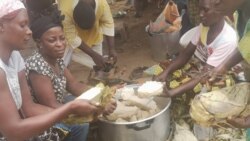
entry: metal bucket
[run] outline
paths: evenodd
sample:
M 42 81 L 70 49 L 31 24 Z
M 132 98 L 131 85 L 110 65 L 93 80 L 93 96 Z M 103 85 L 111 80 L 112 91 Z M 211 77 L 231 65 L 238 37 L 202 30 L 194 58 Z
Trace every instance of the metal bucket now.
M 141 120 L 134 122 L 128 122 L 120 123 L 110 122 L 105 120 L 101 120 L 98 133 L 99 135 L 100 141 L 166 141 L 169 135 L 170 131 L 170 112 L 169 107 L 171 103 L 171 98 L 166 98 L 158 97 L 154 99 L 157 103 L 160 109 L 164 109 L 162 111 L 151 117 Z
M 154 60 L 159 62 L 167 59 L 167 55 L 170 56 L 177 54 L 179 51 L 179 31 L 175 31 L 177 32 L 168 33 L 154 34 L 151 36 L 149 36 L 150 46 L 152 52 L 152 56 Z

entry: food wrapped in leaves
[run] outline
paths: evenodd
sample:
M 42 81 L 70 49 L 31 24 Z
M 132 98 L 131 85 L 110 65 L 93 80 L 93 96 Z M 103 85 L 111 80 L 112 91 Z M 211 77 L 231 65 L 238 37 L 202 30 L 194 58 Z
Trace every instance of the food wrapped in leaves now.
M 83 94 L 76 98 L 77 99 L 81 99 L 88 100 L 90 101 L 98 104 L 99 108 L 101 108 L 103 109 L 107 104 L 111 102 L 113 95 L 115 90 L 114 90 L 107 86 L 104 86 L 104 84 L 100 83 L 99 84 L 85 92 Z M 69 115 L 68 118 L 67 118 L 62 121 L 66 124 L 80 124 L 88 122 L 90 122 L 98 116 L 100 115 L 91 115 L 83 117 L 81 117 L 74 115 Z
M 218 125 L 220 123 L 225 123 L 225 119 L 229 117 L 235 116 L 239 116 L 246 109 L 248 101 L 250 89 L 250 83 L 241 83 L 230 87 L 228 87 L 214 91 L 197 95 L 191 103 L 190 116 L 191 114 L 192 119 L 198 123 L 199 124 L 206 126 L 214 125 Z
M 182 69 L 183 71 L 187 71 L 191 69 L 192 65 L 191 67 L 190 63 L 187 63 Z
M 180 87 L 180 82 L 179 82 L 175 80 L 174 80 L 170 82 L 169 87 L 169 88 L 173 89 L 178 87 L 179 85 Z
M 201 92 L 202 88 L 202 84 L 200 83 L 198 83 L 194 88 L 194 90 L 193 88 L 194 93 L 198 93 Z
M 182 78 L 182 70 L 176 70 L 173 74 L 173 78 L 176 79 L 180 78 L 181 76 Z

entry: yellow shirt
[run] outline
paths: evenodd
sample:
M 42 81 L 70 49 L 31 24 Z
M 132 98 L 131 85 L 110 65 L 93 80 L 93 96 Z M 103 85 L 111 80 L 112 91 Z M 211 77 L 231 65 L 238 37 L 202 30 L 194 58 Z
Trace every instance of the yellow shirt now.
M 84 30 L 77 26 L 78 25 L 74 22 L 73 15 L 73 10 L 76 5 L 78 1 L 79 0 L 59 0 L 58 2 L 59 8 L 65 17 L 64 22 L 63 20 L 64 31 L 66 38 L 70 47 L 75 48 L 79 47 L 82 41 L 88 45 L 89 47 L 102 43 L 103 39 L 103 35 L 112 36 L 114 36 L 114 23 L 110 9 L 110 8 L 106 0 L 95 0 L 96 6 L 95 12 L 96 14 L 96 20 L 94 24 L 93 28 L 92 28 L 88 30 Z

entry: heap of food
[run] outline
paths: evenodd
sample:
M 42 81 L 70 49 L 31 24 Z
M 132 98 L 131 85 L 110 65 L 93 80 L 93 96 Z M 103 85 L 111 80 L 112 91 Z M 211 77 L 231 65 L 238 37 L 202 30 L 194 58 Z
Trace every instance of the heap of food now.
M 190 79 L 191 81 L 191 77 L 187 75 L 184 75 L 182 70 L 176 70 L 172 75 L 170 79 L 171 80 L 168 85 L 168 89 L 169 88 L 171 89 L 176 88 L 181 85 L 189 81 Z
M 193 78 L 200 76 L 201 77 L 206 76 L 204 75 L 209 73 L 208 72 L 202 73 L 203 72 L 199 70 L 197 64 L 195 64 L 192 62 L 188 63 L 181 69 L 175 71 L 170 77 L 167 83 L 167 85 L 169 89 L 173 89 L 176 88 L 189 81 Z M 201 92 L 202 88 L 206 88 L 206 92 L 211 92 L 209 91 L 217 90 L 222 88 L 231 86 L 235 85 L 235 74 L 234 74 L 230 72 L 229 73 L 223 76 L 220 76 L 220 78 L 217 78 L 217 80 L 213 82 L 205 81 L 203 81 L 199 83 L 194 87 L 193 92 L 193 93 L 197 93 L 196 94 Z
M 226 118 L 234 116 L 243 116 L 243 117 L 249 112 L 248 105 L 247 107 L 249 97 L 250 87 L 250 83 L 240 83 L 233 86 L 224 88 L 219 90 L 216 90 L 211 92 L 200 94 L 195 97 L 191 103 L 190 115 L 195 122 L 201 125 L 206 126 L 218 125 L 221 123 L 225 123 Z
M 203 66 L 200 61 L 194 58 L 192 58 L 188 63 L 181 68 L 175 71 L 169 76 L 167 80 L 166 85 L 168 89 L 173 89 L 178 87 L 188 82 L 193 78 L 205 77 L 205 76 L 209 74 L 209 68 L 203 67 Z M 236 78 L 238 78 L 239 72 L 241 72 L 239 68 L 237 68 L 237 71 L 234 70 L 227 73 L 226 75 L 216 78 L 216 81 L 212 82 L 207 81 L 203 81 L 197 84 L 192 91 L 187 92 L 189 93 L 190 92 L 196 94 L 200 93 L 203 87 L 204 89 L 205 87 L 206 92 L 208 92 L 230 86 L 234 85 L 235 83 Z M 160 75 L 163 71 L 167 69 L 171 62 L 170 60 L 166 60 L 168 61 L 161 62 L 158 64 L 148 68 L 149 69 L 144 70 L 144 74 L 147 75 L 152 76 L 156 76 Z
M 110 88 L 111 87 L 106 86 L 105 87 L 103 83 L 99 83 L 94 87 L 88 90 L 82 94 L 78 97 L 75 99 L 82 99 L 92 101 L 90 102 L 97 104 L 95 105 L 102 109 L 111 101 L 113 96 L 115 92 L 115 90 Z M 64 119 L 63 122 L 67 124 L 80 124 L 84 123 L 89 122 L 98 117 L 94 117 L 99 115 L 91 115 L 84 117 L 78 117 L 75 115 L 69 115 L 68 118 Z
M 111 114 L 107 116 L 106 117 L 107 120 L 115 122 L 129 122 L 136 121 L 147 118 L 154 115 L 160 111 L 158 107 L 156 102 L 154 101 L 153 96 L 159 95 L 162 94 L 163 88 L 163 83 L 159 82 L 151 81 L 147 81 L 149 82 L 146 82 L 142 85 L 138 87 L 132 87 L 126 86 L 122 88 L 117 90 L 116 95 L 117 96 L 119 100 L 117 103 L 117 107 L 115 111 Z

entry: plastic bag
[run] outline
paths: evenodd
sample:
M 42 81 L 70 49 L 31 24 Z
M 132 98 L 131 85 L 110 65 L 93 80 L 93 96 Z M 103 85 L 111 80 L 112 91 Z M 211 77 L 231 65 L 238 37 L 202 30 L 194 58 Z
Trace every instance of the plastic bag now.
M 165 8 L 161 14 L 158 17 L 155 21 L 155 22 L 150 21 L 150 23 L 147 28 L 146 26 L 146 31 L 150 33 L 151 34 L 155 34 L 164 33 L 162 32 L 168 33 L 180 30 L 181 26 L 181 20 L 180 15 L 178 11 L 177 5 L 171 0 L 167 3 L 167 4 Z
M 173 24 L 175 20 L 179 17 L 180 17 L 180 14 L 179 14 L 177 5 L 171 0 L 167 3 L 167 4 L 164 10 L 164 12 L 165 20 L 171 24 Z

